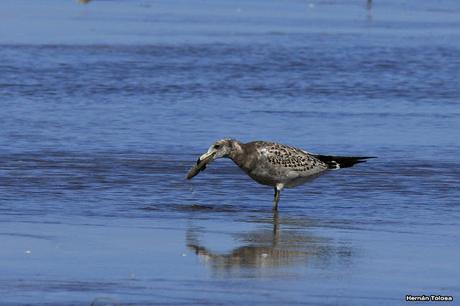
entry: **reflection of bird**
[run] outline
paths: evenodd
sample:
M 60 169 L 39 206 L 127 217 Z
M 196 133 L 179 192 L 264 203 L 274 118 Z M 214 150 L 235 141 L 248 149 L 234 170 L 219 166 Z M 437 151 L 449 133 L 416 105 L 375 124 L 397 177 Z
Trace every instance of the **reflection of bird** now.
M 206 165 L 218 158 L 230 158 L 245 172 L 254 180 L 259 183 L 265 185 L 273 186 L 275 192 L 273 204 L 273 210 L 277 210 L 281 190 L 285 187 L 290 188 L 304 183 L 329 169 L 334 169 L 351 167 L 355 164 L 365 162 L 366 159 L 373 157 L 352 157 L 321 155 L 313 154 L 300 149 L 276 143 L 261 141 L 250 142 L 245 144 L 233 139 L 222 139 L 214 143 L 205 154 L 201 155 L 196 164 L 189 172 L 186 178 L 190 179 L 206 168 Z
M 204 246 L 200 241 L 199 237 L 202 230 L 191 227 L 187 230 L 186 241 L 188 247 L 208 266 L 216 273 L 241 273 L 260 273 L 264 269 L 299 265 L 312 264 L 327 264 L 336 257 L 347 263 L 352 255 L 351 248 L 342 246 L 336 247 L 330 244 L 330 240 L 314 235 L 305 230 L 305 225 L 311 222 L 311 220 L 291 219 L 284 219 L 282 224 L 277 212 L 273 212 L 273 218 L 257 220 L 259 224 L 267 224 L 271 227 L 248 232 L 244 231 L 231 234 L 239 241 L 243 241 L 243 245 L 237 247 L 228 252 L 222 253 L 213 251 L 211 247 Z M 282 231 L 281 225 L 289 223 L 289 227 Z M 241 270 L 243 268 L 258 268 L 255 270 L 249 269 Z
M 120 304 L 111 298 L 99 297 L 95 299 L 94 299 L 90 305 L 91 306 L 113 306 L 122 305 Z
M 372 9 L 373 5 L 372 0 L 367 0 L 366 9 L 367 7 L 367 15 L 368 21 L 372 21 Z
M 371 10 L 372 8 L 372 0 L 367 0 L 367 2 L 366 6 L 368 10 Z
M 315 250 L 300 250 L 301 243 L 314 244 L 317 238 L 306 236 L 296 233 L 291 232 L 285 235 L 280 242 L 279 220 L 277 211 L 275 212 L 272 219 L 273 225 L 273 230 L 268 231 L 266 230 L 241 234 L 242 238 L 248 242 L 248 244 L 235 248 L 230 252 L 225 254 L 221 254 L 214 252 L 203 246 L 199 243 L 198 239 L 193 231 L 187 232 L 187 246 L 197 254 L 202 260 L 216 269 L 230 269 L 244 267 L 268 267 L 283 266 L 299 262 L 304 262 Z

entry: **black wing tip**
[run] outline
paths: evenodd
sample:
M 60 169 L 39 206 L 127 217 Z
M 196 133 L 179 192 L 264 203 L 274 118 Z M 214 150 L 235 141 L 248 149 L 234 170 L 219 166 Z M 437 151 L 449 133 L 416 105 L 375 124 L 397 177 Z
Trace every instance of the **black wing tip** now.
M 363 163 L 367 161 L 369 159 L 378 158 L 374 156 L 355 156 L 357 157 L 349 156 L 340 156 L 320 155 L 316 155 L 317 158 L 328 165 L 329 169 L 347 168 L 359 163 Z
M 367 162 L 367 160 L 376 158 L 378 157 L 372 156 L 368 156 L 364 157 L 345 157 L 337 161 L 339 165 L 340 168 L 346 168 L 354 166 L 356 164 L 363 163 Z

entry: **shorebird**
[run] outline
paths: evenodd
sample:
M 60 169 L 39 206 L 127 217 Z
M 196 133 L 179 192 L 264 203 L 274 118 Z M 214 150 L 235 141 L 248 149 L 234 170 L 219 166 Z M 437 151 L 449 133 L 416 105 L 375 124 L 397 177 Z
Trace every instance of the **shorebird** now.
M 331 169 L 335 169 L 351 167 L 356 164 L 364 162 L 368 159 L 373 157 L 361 157 L 341 156 L 323 155 L 315 154 L 290 146 L 271 142 L 261 141 L 255 141 L 247 143 L 242 143 L 234 139 L 222 139 L 217 141 L 209 147 L 208 151 L 199 157 L 196 163 L 190 170 L 187 175 L 187 179 L 191 179 L 201 171 L 205 170 L 206 166 L 218 158 L 229 158 L 245 172 L 250 177 L 257 182 L 264 185 L 273 186 L 274 190 L 274 197 L 272 209 L 277 212 L 281 191 L 285 188 L 291 188 L 300 185 L 313 178 Z

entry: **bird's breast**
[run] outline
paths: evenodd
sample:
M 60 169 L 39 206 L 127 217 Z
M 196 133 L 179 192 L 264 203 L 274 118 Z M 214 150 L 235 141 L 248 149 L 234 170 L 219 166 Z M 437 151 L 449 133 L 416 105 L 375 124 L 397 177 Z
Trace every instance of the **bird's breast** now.
M 264 165 L 259 165 L 249 168 L 242 168 L 246 173 L 250 177 L 257 182 L 264 185 L 276 186 L 276 184 L 284 182 L 286 178 L 286 174 L 281 171 L 277 171 L 268 167 L 264 167 Z

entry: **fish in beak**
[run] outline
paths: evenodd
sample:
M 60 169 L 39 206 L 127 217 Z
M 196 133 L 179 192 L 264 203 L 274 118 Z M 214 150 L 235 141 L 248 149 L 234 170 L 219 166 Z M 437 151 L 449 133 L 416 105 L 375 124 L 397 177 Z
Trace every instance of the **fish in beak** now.
M 197 175 L 200 171 L 204 171 L 206 167 L 206 165 L 213 161 L 217 152 L 215 151 L 211 151 L 204 154 L 199 157 L 196 163 L 190 170 L 187 175 L 187 179 L 190 179 Z

